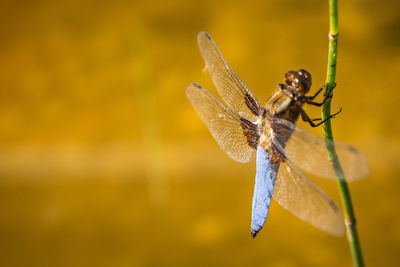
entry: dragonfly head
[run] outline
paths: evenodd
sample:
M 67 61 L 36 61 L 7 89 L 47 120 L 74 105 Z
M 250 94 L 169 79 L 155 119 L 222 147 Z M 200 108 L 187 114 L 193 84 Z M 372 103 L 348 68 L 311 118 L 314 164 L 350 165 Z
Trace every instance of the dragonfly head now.
M 285 74 L 284 82 L 288 85 L 294 87 L 296 91 L 302 95 L 303 95 L 307 94 L 310 89 L 312 81 L 311 76 L 311 74 L 307 71 L 303 69 L 299 69 L 298 71 L 290 71 Z

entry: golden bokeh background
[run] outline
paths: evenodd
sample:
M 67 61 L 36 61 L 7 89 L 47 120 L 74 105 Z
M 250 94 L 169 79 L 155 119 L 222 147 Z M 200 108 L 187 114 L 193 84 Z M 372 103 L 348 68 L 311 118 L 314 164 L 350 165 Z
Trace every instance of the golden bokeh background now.
M 204 65 L 197 47 L 196 36 L 201 29 L 209 32 L 232 67 L 263 103 L 287 70 L 304 68 L 312 72 L 314 91 L 324 83 L 328 48 L 328 1 L 165 1 L 3 1 L 1 5 L 0 80 L 0 266 L 351 266 L 351 260 L 346 238 L 331 236 L 298 219 L 273 202 L 264 229 L 254 241 L 250 236 L 250 208 L 256 163 L 240 164 L 233 161 L 222 152 L 188 102 L 184 92 L 186 85 L 195 81 L 216 94 L 211 81 L 203 70 Z M 332 109 L 343 108 L 343 112 L 333 121 L 335 139 L 356 145 L 368 158 L 372 172 L 366 179 L 350 184 L 364 256 L 368 266 L 398 266 L 400 245 L 400 130 L 398 106 L 400 102 L 400 5 L 398 1 L 357 0 L 339 2 L 339 41 L 337 82 Z M 336 182 L 312 178 L 339 204 Z M 319 116 L 319 109 L 311 107 L 306 109 L 314 118 Z M 300 125 L 321 136 L 321 129 L 312 129 L 300 121 Z

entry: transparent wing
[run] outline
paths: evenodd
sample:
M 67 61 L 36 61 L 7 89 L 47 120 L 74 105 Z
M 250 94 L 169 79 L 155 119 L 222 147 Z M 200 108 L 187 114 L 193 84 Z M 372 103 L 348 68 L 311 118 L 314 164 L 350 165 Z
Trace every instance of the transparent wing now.
M 288 158 L 286 161 L 280 163 L 280 165 L 273 194 L 273 198 L 283 207 L 296 216 L 310 223 L 320 229 L 334 235 L 342 235 L 344 231 L 344 226 L 343 219 L 338 209 L 333 201 L 318 187 L 301 172 Z
M 186 95 L 196 111 L 211 133 L 214 138 L 227 155 L 236 161 L 241 162 L 247 162 L 254 159 L 258 140 L 257 126 L 250 121 L 250 120 L 243 117 L 222 103 L 198 84 L 192 83 L 186 89 Z
M 286 141 L 287 138 L 282 138 L 278 136 L 273 140 L 278 142 L 277 147 L 298 166 L 305 171 L 321 177 L 330 178 L 334 178 L 335 177 L 329 160 L 327 156 L 326 148 L 324 139 L 318 137 L 286 120 L 276 118 L 272 118 L 271 121 L 274 131 L 277 135 L 282 134 L 282 135 L 289 134 L 290 138 Z M 334 145 L 347 180 L 356 180 L 368 175 L 369 171 L 368 163 L 363 155 L 353 146 L 337 142 L 327 141 L 327 144 Z
M 260 109 L 260 105 L 257 99 L 251 91 L 229 66 L 218 49 L 215 43 L 207 33 L 202 31 L 198 35 L 198 43 L 202 57 L 215 86 L 225 103 L 232 109 L 236 111 L 241 115 L 243 115 L 255 121 L 257 120 L 257 115 Z

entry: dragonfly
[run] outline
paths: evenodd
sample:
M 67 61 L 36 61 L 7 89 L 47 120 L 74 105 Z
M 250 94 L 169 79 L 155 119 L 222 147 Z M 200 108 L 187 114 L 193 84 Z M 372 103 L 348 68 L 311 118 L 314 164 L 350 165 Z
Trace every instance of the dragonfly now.
M 254 238 L 264 225 L 272 198 L 291 213 L 318 228 L 333 235 L 342 235 L 344 231 L 344 225 L 342 215 L 332 199 L 305 175 L 302 170 L 320 177 L 329 178 L 335 177 L 326 153 L 325 144 L 334 145 L 341 162 L 347 180 L 357 180 L 367 175 L 369 171 L 366 159 L 356 148 L 350 145 L 322 139 L 295 125 L 295 123 L 300 117 L 314 127 L 318 126 L 337 115 L 340 111 L 324 120 L 318 119 L 311 119 L 303 109 L 304 105 L 311 105 L 320 106 L 331 97 L 331 92 L 325 93 L 322 102 L 314 101 L 324 87 L 320 88 L 313 96 L 306 96 L 310 90 L 312 81 L 310 73 L 303 69 L 287 72 L 282 83 L 278 84 L 274 92 L 262 107 L 253 93 L 229 66 L 209 34 L 203 31 L 198 34 L 197 41 L 206 67 L 219 94 L 224 102 L 220 101 L 204 88 L 195 83 L 189 84 L 186 89 L 187 98 L 216 141 L 226 154 L 237 162 L 246 163 L 256 158 L 256 171 L 252 201 L 251 216 L 251 236 Z

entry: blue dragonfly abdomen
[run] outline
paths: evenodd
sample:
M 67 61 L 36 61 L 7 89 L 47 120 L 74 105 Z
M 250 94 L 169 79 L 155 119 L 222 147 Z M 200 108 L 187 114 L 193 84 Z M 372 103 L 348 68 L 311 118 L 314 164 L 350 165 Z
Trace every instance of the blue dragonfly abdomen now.
M 252 202 L 251 227 L 251 235 L 253 239 L 262 228 L 266 219 L 268 211 L 270 205 L 274 187 L 279 167 L 279 163 L 273 163 L 269 160 L 269 156 L 260 145 L 257 147 L 256 164 L 256 174 Z

